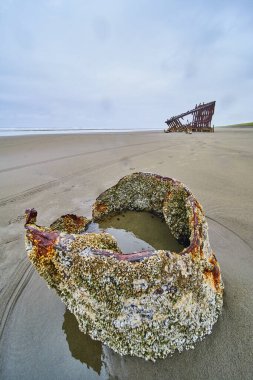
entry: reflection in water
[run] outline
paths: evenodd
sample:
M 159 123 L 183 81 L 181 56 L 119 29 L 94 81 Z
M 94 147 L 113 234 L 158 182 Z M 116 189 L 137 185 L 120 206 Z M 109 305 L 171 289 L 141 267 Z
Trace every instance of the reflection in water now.
M 92 367 L 91 368 L 100 375 L 102 366 L 102 358 L 101 360 L 102 352 L 102 346 L 101 342 L 91 339 L 88 334 L 84 334 L 79 330 L 78 323 L 75 317 L 71 312 L 66 309 L 64 316 L 64 321 L 62 327 L 63 330 L 66 335 L 66 339 L 68 343 L 70 351 L 73 357 L 81 362 L 86 364 L 88 368 Z
M 148 212 L 125 211 L 126 212 L 112 216 L 101 221 L 99 224 L 93 223 L 88 227 L 87 232 L 96 232 L 104 230 L 112 235 L 117 239 L 118 245 L 122 251 L 122 252 L 127 253 L 145 250 L 170 250 L 176 252 L 181 252 L 184 248 L 172 235 L 168 226 L 164 220 Z

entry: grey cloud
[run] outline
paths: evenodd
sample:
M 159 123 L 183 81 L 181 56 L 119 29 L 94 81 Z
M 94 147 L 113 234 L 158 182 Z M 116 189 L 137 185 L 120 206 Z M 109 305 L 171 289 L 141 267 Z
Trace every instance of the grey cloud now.
M 163 128 L 164 119 L 170 115 L 177 114 L 203 101 L 218 100 L 215 116 L 218 124 L 244 121 L 252 119 L 251 93 L 253 72 L 252 67 L 252 53 L 253 27 L 251 22 L 252 3 L 244 1 L 205 2 L 199 1 L 187 1 L 169 2 L 160 0 L 156 2 L 116 1 L 109 0 L 105 2 L 77 0 L 73 2 L 52 0 L 36 3 L 30 0 L 23 3 L 16 0 L 7 7 L 2 7 L 3 16 L 0 27 L 0 83 L 2 96 L 6 98 L 0 107 L 1 117 L 5 124 L 19 124 L 18 116 L 10 121 L 10 114 L 17 115 L 23 111 L 22 124 L 27 114 L 27 122 L 41 123 L 35 115 L 45 113 L 48 127 L 62 124 L 70 128 L 74 125 L 90 128 L 105 125 L 112 128 L 131 127 Z

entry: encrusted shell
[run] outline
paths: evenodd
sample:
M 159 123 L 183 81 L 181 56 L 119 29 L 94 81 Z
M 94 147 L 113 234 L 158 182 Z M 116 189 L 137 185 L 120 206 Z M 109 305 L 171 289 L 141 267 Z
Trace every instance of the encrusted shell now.
M 26 231 L 26 247 L 29 259 L 51 287 L 55 289 L 70 311 L 74 313 L 83 332 L 88 332 L 93 338 L 101 341 L 122 355 L 129 354 L 153 360 L 163 358 L 177 350 L 192 348 L 196 341 L 201 340 L 206 334 L 210 334 L 213 326 L 221 312 L 223 287 L 219 265 L 210 247 L 207 223 L 200 205 L 186 186 L 173 179 L 148 173 L 135 173 L 121 179 L 117 184 L 100 195 L 93 206 L 93 220 L 98 221 L 109 215 L 128 210 L 148 211 L 164 218 L 175 238 L 185 247 L 181 253 L 160 250 L 122 254 L 117 246 L 117 242 L 111 235 L 104 233 L 80 233 L 80 222 L 83 227 L 89 222 L 85 219 L 67 218 L 60 219 L 49 228 L 36 226 L 36 210 L 27 210 Z M 66 220 L 71 229 L 62 228 Z

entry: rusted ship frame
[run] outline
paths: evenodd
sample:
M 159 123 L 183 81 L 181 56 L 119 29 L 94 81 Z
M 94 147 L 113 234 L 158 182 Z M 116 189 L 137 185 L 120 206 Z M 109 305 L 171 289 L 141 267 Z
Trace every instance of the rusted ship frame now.
M 191 110 L 181 114 L 177 116 L 172 117 L 164 122 L 168 125 L 168 128 L 163 131 L 167 133 L 174 132 L 189 132 L 187 133 L 196 132 L 214 132 L 214 128 L 211 125 L 212 117 L 214 113 L 215 105 L 215 101 L 213 101 L 205 104 L 203 103 L 195 106 L 195 108 Z M 190 123 L 188 120 L 183 124 L 182 120 L 188 115 L 192 115 L 192 120 Z

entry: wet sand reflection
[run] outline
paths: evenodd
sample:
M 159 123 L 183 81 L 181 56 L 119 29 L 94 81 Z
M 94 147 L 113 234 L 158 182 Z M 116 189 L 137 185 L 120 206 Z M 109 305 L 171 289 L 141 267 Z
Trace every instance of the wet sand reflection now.
M 87 365 L 88 368 L 92 368 L 99 376 L 102 368 L 102 346 L 101 342 L 93 340 L 88 334 L 84 334 L 79 330 L 78 323 L 75 316 L 70 311 L 66 309 L 64 316 L 64 321 L 62 327 L 63 332 L 65 333 L 66 337 L 72 357 Z

